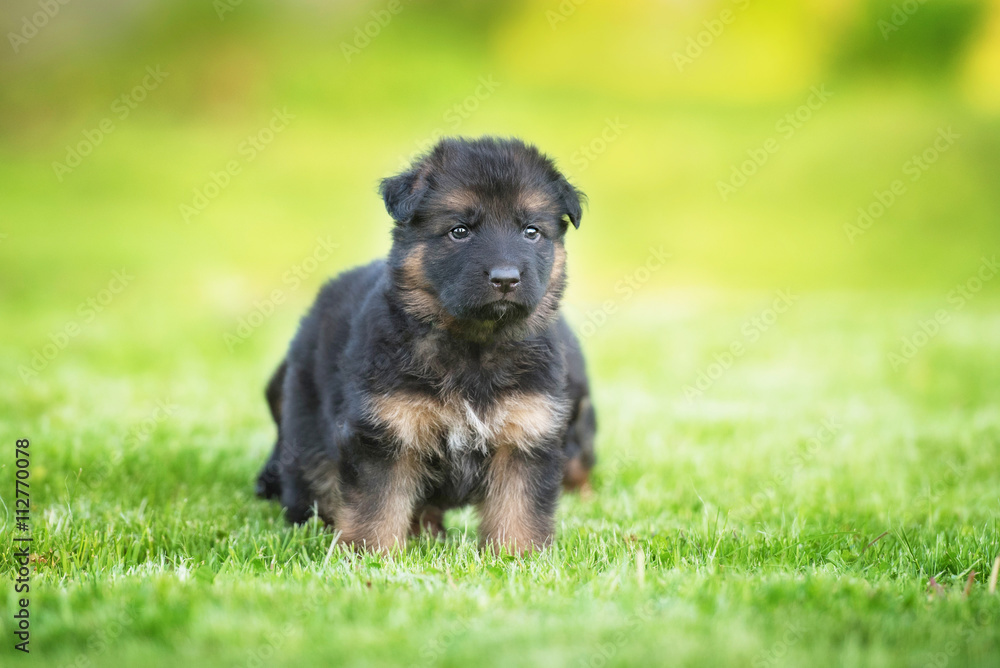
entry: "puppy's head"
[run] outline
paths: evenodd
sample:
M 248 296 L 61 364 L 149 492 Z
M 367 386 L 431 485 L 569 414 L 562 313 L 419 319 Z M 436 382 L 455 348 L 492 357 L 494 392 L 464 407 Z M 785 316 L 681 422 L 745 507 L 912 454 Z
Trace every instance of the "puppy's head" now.
M 420 319 L 442 325 L 460 337 L 483 341 L 526 337 L 544 328 L 557 310 L 565 280 L 565 250 L 562 242 L 569 224 L 579 227 L 582 196 L 540 151 L 519 141 L 486 137 L 477 140 L 445 139 L 403 174 L 383 180 L 380 188 L 387 210 L 396 222 L 390 259 L 395 286 L 406 309 Z

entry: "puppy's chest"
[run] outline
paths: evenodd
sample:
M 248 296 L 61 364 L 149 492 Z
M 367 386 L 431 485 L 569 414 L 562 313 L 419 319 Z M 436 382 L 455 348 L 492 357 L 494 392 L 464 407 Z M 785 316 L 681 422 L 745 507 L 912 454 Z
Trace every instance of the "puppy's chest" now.
M 450 459 L 472 452 L 488 453 L 498 448 L 514 448 L 527 451 L 540 446 L 558 434 L 565 424 L 568 408 L 564 400 L 543 393 L 527 392 L 512 392 L 504 394 L 486 406 L 476 406 L 466 398 L 456 394 L 442 396 L 400 391 L 371 397 L 368 403 L 368 418 L 380 426 L 401 451 L 408 451 Z

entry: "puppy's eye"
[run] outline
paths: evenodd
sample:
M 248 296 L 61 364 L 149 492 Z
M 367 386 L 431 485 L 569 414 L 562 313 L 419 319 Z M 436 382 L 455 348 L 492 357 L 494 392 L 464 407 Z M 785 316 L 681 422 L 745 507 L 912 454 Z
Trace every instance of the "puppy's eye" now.
M 450 230 L 449 235 L 452 239 L 457 241 L 462 240 L 468 237 L 470 233 L 468 227 L 461 225 L 455 227 Z
M 525 228 L 523 233 L 524 237 L 530 241 L 536 241 L 540 236 L 540 230 L 535 226 L 529 226 Z

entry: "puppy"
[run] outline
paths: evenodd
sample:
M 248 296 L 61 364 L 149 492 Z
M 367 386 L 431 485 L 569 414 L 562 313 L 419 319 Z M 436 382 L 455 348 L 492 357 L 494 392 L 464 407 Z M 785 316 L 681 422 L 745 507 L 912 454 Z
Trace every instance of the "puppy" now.
M 443 534 L 442 516 L 447 509 L 474 503 L 479 510 L 481 543 L 497 552 L 524 553 L 551 542 L 560 483 L 570 489 L 583 487 L 594 464 L 595 416 L 580 346 L 558 310 L 565 283 L 564 236 L 570 224 L 579 228 L 582 196 L 541 152 L 517 139 L 444 139 L 406 172 L 380 182 L 381 195 L 394 223 L 389 259 L 353 269 L 328 282 L 301 323 L 287 355 L 269 383 L 266 396 L 279 433 L 274 452 L 257 479 L 258 496 L 280 499 L 290 522 L 303 522 L 315 512 L 341 533 L 341 541 L 369 549 L 387 551 L 422 529 Z

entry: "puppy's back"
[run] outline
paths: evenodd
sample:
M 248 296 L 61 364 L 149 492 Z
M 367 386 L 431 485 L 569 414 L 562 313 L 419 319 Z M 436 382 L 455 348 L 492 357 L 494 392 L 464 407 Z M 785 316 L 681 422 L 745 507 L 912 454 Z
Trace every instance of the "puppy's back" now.
M 349 338 L 352 322 L 361 306 L 388 275 L 386 261 L 378 260 L 365 265 L 351 269 L 326 282 L 320 289 L 314 304 L 302 319 L 289 352 L 289 358 L 291 362 L 308 363 L 313 362 L 321 336 L 325 344 L 334 344 L 334 349 L 325 349 L 324 354 L 339 354 Z

